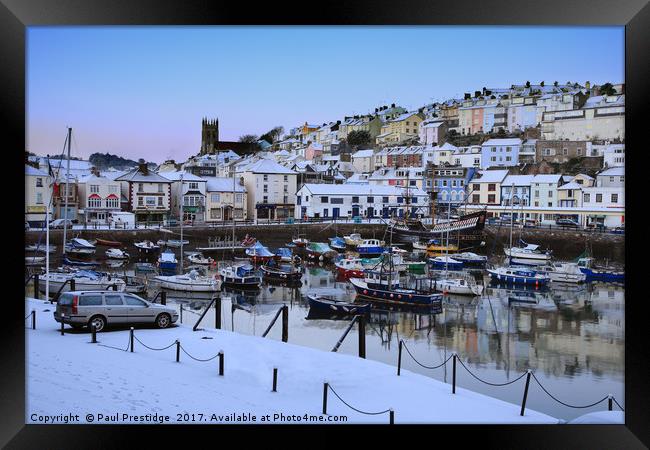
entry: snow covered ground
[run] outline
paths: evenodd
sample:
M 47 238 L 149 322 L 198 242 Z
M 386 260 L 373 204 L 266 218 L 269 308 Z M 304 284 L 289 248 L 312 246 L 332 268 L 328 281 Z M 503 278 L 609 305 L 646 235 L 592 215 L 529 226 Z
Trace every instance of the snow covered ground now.
M 60 336 L 60 325 L 53 320 L 55 305 L 41 300 L 26 299 L 26 314 L 36 310 L 37 329 L 26 328 L 26 399 L 26 423 L 88 423 L 91 414 L 93 423 L 226 423 L 234 421 L 252 423 L 343 423 L 339 416 L 347 416 L 345 423 L 389 423 L 388 414 L 364 415 L 350 409 L 329 392 L 327 411 L 330 416 L 322 415 L 323 382 L 327 380 L 336 392 L 349 404 L 364 411 L 375 412 L 393 408 L 396 423 L 456 423 L 537 424 L 560 423 L 558 419 L 526 408 L 525 417 L 519 415 L 521 407 L 457 387 L 456 394 L 451 394 L 451 385 L 404 370 L 397 376 L 395 367 L 347 355 L 322 351 L 264 338 L 211 329 L 193 332 L 190 326 L 180 325 L 164 330 L 137 327 L 134 335 L 149 347 L 163 348 L 178 339 L 186 352 L 199 359 L 208 359 L 223 349 L 225 356 L 225 376 L 218 376 L 218 358 L 205 362 L 194 361 L 181 350 L 180 363 L 176 363 L 176 345 L 161 351 L 148 350 L 136 341 L 134 354 L 124 350 L 129 344 L 129 331 L 124 329 L 104 332 L 97 335 L 99 343 L 113 348 L 90 343 L 91 334 L 66 328 L 66 336 Z M 273 366 L 278 368 L 278 392 L 272 392 Z

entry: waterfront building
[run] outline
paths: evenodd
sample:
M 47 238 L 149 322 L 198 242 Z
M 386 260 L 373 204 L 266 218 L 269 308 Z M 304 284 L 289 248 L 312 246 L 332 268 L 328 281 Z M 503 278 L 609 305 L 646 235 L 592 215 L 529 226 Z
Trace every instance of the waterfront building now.
M 479 169 L 481 166 L 482 153 L 481 146 L 477 145 L 465 147 L 460 147 L 452 153 L 451 157 L 451 161 L 452 165 L 470 168 L 470 167 Z
M 424 168 L 420 167 L 414 167 L 392 168 L 389 167 L 376 170 L 368 179 L 370 185 L 399 186 L 408 186 L 414 188 L 423 189 L 424 183 Z
M 294 171 L 283 166 L 274 161 L 266 159 L 261 159 L 257 161 L 237 168 L 237 176 L 242 177 L 248 194 L 247 205 L 247 215 L 249 219 L 283 219 L 293 216 L 295 204 L 295 194 L 297 190 L 297 180 L 298 174 Z
M 246 189 L 241 178 L 233 180 L 233 178 L 213 177 L 205 177 L 205 221 L 208 223 L 217 223 L 234 220 L 247 220 L 248 216 L 248 210 L 247 203 L 248 197 Z
M 433 167 L 433 190 L 438 205 L 442 205 L 454 207 L 459 205 L 465 202 L 466 188 L 469 182 L 473 178 L 476 168 L 466 168 L 459 166 L 445 166 L 443 167 Z M 427 177 L 427 187 L 430 187 L 431 177 Z
M 480 170 L 475 172 L 468 187 L 468 191 L 466 195 L 467 199 L 467 203 L 486 205 L 500 205 L 501 201 L 501 185 L 508 174 L 508 170 Z
M 428 195 L 420 189 L 413 188 L 407 189 L 398 186 L 378 185 L 343 184 L 339 185 L 317 184 L 304 184 L 296 195 L 295 218 L 307 217 L 312 218 L 364 217 L 368 218 L 379 217 L 388 218 L 394 216 L 403 217 L 407 202 L 406 196 L 409 195 L 408 204 L 412 215 L 428 216 L 430 208 Z
M 53 197 L 53 215 L 54 219 L 63 219 L 65 218 L 74 221 L 78 221 L 79 198 L 77 180 L 78 175 L 73 175 L 71 172 L 66 181 L 66 173 L 59 171 L 57 174 L 57 181 L 56 179 L 57 188 L 54 192 Z M 67 214 L 66 211 L 66 196 L 67 198 Z
M 534 177 L 533 175 L 507 175 L 504 179 L 501 185 L 501 204 L 505 206 L 526 206 L 530 204 L 530 193 L 531 187 Z
M 51 179 L 47 172 L 33 167 L 29 165 L 25 165 L 25 221 L 34 227 L 44 225 L 46 221 L 46 216 L 47 206 L 51 200 L 51 191 L 50 187 Z
M 114 179 L 120 182 L 121 187 L 121 191 L 128 200 L 126 211 L 135 213 L 136 222 L 160 222 L 169 217 L 170 212 L 171 184 L 170 180 L 154 172 L 150 171 L 146 164 L 141 164 L 136 168 Z
M 201 223 L 205 221 L 206 203 L 206 180 L 191 173 L 179 171 L 161 173 L 164 177 L 171 181 L 171 216 L 178 219 L 181 217 L 181 202 L 183 206 L 182 211 L 182 220 Z
M 565 182 L 563 176 L 558 174 L 538 174 L 534 176 L 531 185 L 531 204 L 536 207 L 548 207 L 550 208 L 558 206 L 557 197 L 558 188 Z
M 510 167 L 518 165 L 519 159 L 519 152 L 522 144 L 522 140 L 518 138 L 488 139 L 481 146 L 481 168 L 486 169 L 492 167 Z
M 79 207 L 79 214 L 83 222 L 88 225 L 96 224 L 103 225 L 110 224 L 113 212 L 121 212 L 121 191 L 120 182 L 101 175 L 97 172 L 87 176 L 80 177 L 78 181 Z

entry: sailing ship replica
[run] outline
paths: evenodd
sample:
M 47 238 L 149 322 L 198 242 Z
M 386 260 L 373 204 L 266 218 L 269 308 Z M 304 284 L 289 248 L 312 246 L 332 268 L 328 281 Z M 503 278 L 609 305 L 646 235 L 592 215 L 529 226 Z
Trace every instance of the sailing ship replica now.
M 486 210 L 480 211 L 462 216 L 456 220 L 435 224 L 434 204 L 432 199 L 430 206 L 432 221 L 432 227 L 427 227 L 419 217 L 412 217 L 410 210 L 410 204 L 409 183 L 407 178 L 404 216 L 391 218 L 386 231 L 391 237 L 391 241 L 406 243 L 427 242 L 443 238 L 448 232 L 458 240 L 458 247 L 465 249 L 479 245 L 483 239 L 483 231 L 486 219 Z M 435 185 L 432 180 L 432 186 Z

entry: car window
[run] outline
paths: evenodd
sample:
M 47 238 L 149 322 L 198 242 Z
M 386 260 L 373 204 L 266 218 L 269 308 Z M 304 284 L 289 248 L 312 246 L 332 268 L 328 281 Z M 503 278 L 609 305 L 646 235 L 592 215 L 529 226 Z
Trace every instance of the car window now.
M 110 306 L 123 305 L 122 295 L 110 294 L 106 294 L 105 297 L 105 304 Z
M 146 303 L 142 300 L 134 296 L 129 295 L 125 295 L 124 298 L 126 302 L 127 305 L 136 306 L 146 306 Z
M 63 293 L 58 300 L 58 304 L 62 306 L 71 306 L 73 302 L 73 294 L 67 293 Z
M 85 295 L 80 297 L 79 302 L 79 306 L 98 306 L 102 305 L 102 296 L 100 295 Z

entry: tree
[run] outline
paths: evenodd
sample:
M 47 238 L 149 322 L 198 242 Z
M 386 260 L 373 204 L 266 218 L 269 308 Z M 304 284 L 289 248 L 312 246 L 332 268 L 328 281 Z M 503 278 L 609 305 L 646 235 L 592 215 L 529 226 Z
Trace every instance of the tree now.
M 541 87 L 544 87 L 545 83 L 544 81 L 541 81 L 540 84 Z
M 530 81 L 526 81 L 525 86 L 526 88 L 530 88 Z
M 370 133 L 365 130 L 356 130 L 348 133 L 347 141 L 349 145 L 357 146 L 361 146 L 370 144 L 371 138 Z
M 266 141 L 271 143 L 272 144 L 276 142 L 284 132 L 284 128 L 281 126 L 277 126 L 272 129 L 258 138 L 261 140 L 266 140 Z
M 601 95 L 606 95 L 610 96 L 616 94 L 616 91 L 611 83 L 608 82 L 601 85 L 599 89 Z
M 254 143 L 258 141 L 259 140 L 258 136 L 251 134 L 246 134 L 239 137 L 239 142 L 246 143 Z
M 558 81 L 554 81 L 554 83 L 553 83 L 556 88 L 559 84 Z

